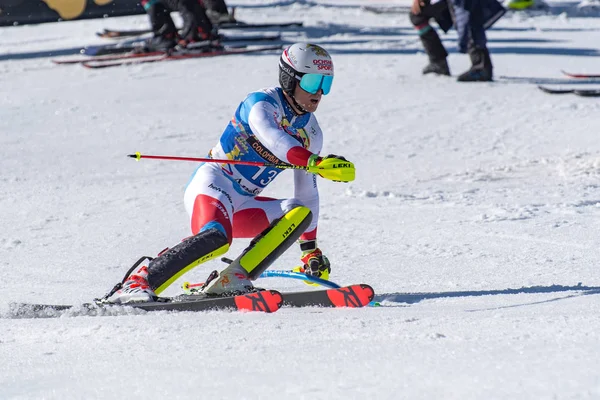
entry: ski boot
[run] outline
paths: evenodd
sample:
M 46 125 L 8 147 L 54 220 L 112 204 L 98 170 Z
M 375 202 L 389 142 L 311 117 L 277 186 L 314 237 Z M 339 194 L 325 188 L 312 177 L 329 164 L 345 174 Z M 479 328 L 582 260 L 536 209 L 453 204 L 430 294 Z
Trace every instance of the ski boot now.
M 257 291 L 248 277 L 247 272 L 235 264 L 231 264 L 220 272 L 214 270 L 209 276 L 200 291 L 207 296 L 232 296 Z
M 152 290 L 148 281 L 148 266 L 138 266 L 146 259 L 153 260 L 149 257 L 141 257 L 128 272 L 125 279 L 114 287 L 105 297 L 95 301 L 99 303 L 124 304 L 136 302 L 149 302 L 157 299 L 156 293 Z

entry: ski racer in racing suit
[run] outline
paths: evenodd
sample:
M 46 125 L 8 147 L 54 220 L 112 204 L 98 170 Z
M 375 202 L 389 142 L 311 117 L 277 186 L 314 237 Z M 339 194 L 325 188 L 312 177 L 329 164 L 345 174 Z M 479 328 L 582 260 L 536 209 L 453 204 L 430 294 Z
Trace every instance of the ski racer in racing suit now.
M 323 134 L 314 114 L 323 96 L 329 94 L 334 76 L 333 64 L 329 53 L 318 45 L 296 43 L 284 50 L 279 63 L 279 87 L 266 88 L 249 94 L 239 106 L 217 143 L 208 154 L 215 162 L 200 164 L 192 176 L 185 190 L 184 199 L 185 208 L 190 216 L 192 236 L 150 261 L 149 265 L 133 271 L 124 281 L 120 288 L 107 296 L 108 302 L 150 301 L 191 268 L 226 253 L 234 238 L 254 238 L 242 254 L 219 273 L 214 270 L 201 290 L 208 295 L 228 295 L 244 293 L 254 290 L 252 282 L 295 242 L 299 241 L 304 273 L 327 280 L 332 266 L 317 245 L 317 231 L 319 211 L 319 196 L 316 175 L 335 181 L 348 182 L 355 179 L 354 165 L 343 157 L 333 155 L 319 156 L 323 143 Z M 294 198 L 276 199 L 259 195 L 286 167 L 299 166 L 294 171 Z M 264 162 L 264 166 L 221 163 L 216 160 Z

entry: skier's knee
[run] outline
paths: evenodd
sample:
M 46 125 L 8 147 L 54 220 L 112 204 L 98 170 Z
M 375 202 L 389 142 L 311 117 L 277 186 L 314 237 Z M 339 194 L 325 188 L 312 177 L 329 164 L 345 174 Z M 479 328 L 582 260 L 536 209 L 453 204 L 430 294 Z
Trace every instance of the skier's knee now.
M 231 245 L 232 241 L 232 239 L 231 235 L 228 235 L 227 231 L 223 225 L 220 222 L 216 221 L 211 221 L 207 223 L 200 229 L 199 233 L 212 229 L 215 229 L 222 233 L 225 237 L 230 245 Z
M 246 271 L 252 280 L 257 279 L 260 275 L 265 270 L 294 243 L 307 228 L 310 224 L 312 219 L 312 213 L 309 208 L 302 206 L 295 206 L 281 217 L 274 220 L 269 227 L 251 241 L 250 245 L 244 251 L 234 262 Z
M 304 207 L 305 205 L 299 200 L 295 198 L 291 198 L 291 199 L 284 200 L 281 205 L 281 208 L 284 214 L 286 214 L 295 208 L 300 207 Z

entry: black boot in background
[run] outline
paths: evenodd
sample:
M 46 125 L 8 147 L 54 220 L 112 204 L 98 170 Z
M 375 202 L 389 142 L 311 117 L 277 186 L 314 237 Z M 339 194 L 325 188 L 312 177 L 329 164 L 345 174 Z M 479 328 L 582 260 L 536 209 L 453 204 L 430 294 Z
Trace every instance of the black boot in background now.
M 209 18 L 213 24 L 217 25 L 221 23 L 232 23 L 236 22 L 234 15 L 229 13 L 227 6 L 224 0 L 203 0 L 203 3 L 206 9 L 206 13 Z
M 168 52 L 174 49 L 177 43 L 176 37 L 176 33 L 165 33 L 156 35 L 151 38 L 146 40 L 144 44 L 145 50 L 149 52 L 158 52 L 162 51 L 164 52 Z
M 170 14 L 171 10 L 161 3 L 153 4 L 146 10 L 150 18 L 152 29 L 154 34 L 153 37 L 145 41 L 145 50 L 149 52 L 158 51 L 169 51 L 174 48 L 177 43 L 177 30 Z
M 462 82 L 470 82 L 493 81 L 493 68 L 489 52 L 487 48 L 475 48 L 470 49 L 469 54 L 472 64 L 470 69 L 458 77 L 457 81 Z
M 441 41 L 438 34 L 434 29 L 431 29 L 420 36 L 421 41 L 426 52 L 429 58 L 429 63 L 422 71 L 423 74 L 428 74 L 432 73 L 440 75 L 450 76 L 450 70 L 446 58 L 448 54 Z
M 438 61 L 431 61 L 427 66 L 423 68 L 422 72 L 424 75 L 432 73 L 439 75 L 450 76 L 450 72 L 448 64 L 446 59 Z

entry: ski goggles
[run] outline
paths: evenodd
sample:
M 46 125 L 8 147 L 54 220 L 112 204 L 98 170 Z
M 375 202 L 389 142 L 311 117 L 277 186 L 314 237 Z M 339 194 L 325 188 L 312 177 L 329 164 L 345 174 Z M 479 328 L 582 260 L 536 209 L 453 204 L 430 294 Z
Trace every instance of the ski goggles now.
M 333 80 L 333 76 L 328 75 L 314 74 L 307 73 L 302 76 L 299 84 L 302 89 L 311 94 L 315 94 L 321 89 L 324 95 L 326 95 L 330 92 Z

